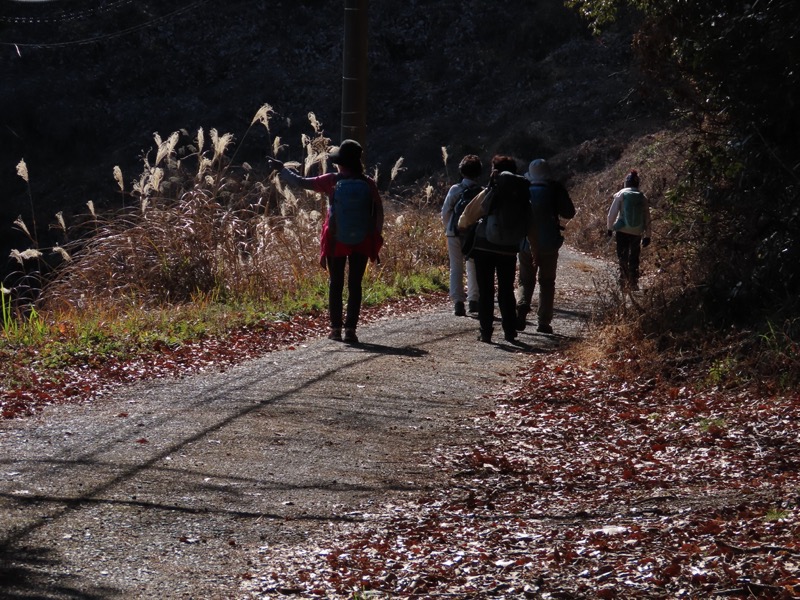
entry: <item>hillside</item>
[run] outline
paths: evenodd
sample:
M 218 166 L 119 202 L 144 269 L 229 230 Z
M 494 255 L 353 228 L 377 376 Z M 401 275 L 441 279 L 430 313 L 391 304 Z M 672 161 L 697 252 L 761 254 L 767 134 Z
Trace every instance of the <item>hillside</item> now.
M 121 204 L 111 170 L 119 164 L 128 182 L 140 174 L 142 157 L 153 148 L 153 134 L 184 130 L 193 138 L 198 128 L 232 133 L 241 141 L 258 107 L 269 102 L 278 114 L 271 131 L 287 144 L 287 158 L 298 158 L 301 134 L 311 132 L 306 115 L 314 111 L 329 136 L 338 142 L 341 78 L 341 5 L 316 1 L 297 3 L 238 0 L 112 2 L 101 9 L 81 0 L 41 3 L 6 3 L 0 11 L 0 74 L 5 84 L 0 93 L 0 184 L 5 193 L 0 212 L 3 253 L 27 242 L 11 225 L 19 214 L 29 223 L 32 203 L 42 240 L 55 212 L 84 212 L 87 199 L 103 210 Z M 448 147 L 450 177 L 461 154 L 474 151 L 487 158 L 498 150 L 526 160 L 538 156 L 561 156 L 562 177 L 598 169 L 619 157 L 628 142 L 661 127 L 654 99 L 631 66 L 630 35 L 617 31 L 599 40 L 589 37 L 583 24 L 557 0 L 512 0 L 489 5 L 476 0 L 395 2 L 374 0 L 370 5 L 368 132 L 368 162 L 385 176 L 398 158 L 404 159 L 400 185 L 444 176 L 441 147 Z M 254 128 L 243 140 L 234 160 L 261 164 L 269 146 L 266 130 Z M 24 157 L 30 173 L 31 196 L 14 168 Z

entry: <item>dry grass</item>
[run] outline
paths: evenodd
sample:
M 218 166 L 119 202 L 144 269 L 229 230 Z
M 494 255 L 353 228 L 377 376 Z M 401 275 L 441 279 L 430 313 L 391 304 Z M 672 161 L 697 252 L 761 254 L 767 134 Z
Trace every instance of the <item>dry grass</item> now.
M 49 250 L 61 256 L 63 263 L 48 277 L 38 304 L 49 311 L 141 308 L 181 304 L 210 299 L 215 302 L 274 301 L 298 296 L 323 283 L 326 275 L 319 265 L 319 235 L 327 199 L 317 194 L 293 191 L 282 185 L 275 174 L 262 173 L 248 164 L 236 165 L 233 160 L 234 136 L 200 129 L 192 139 L 187 132 L 176 132 L 164 139 L 156 133 L 154 153 L 145 157 L 142 173 L 128 186 L 120 169 L 115 167 L 113 177 L 125 199 L 123 210 L 111 215 L 98 215 L 90 202 L 87 215 L 77 224 L 68 225 L 61 216 L 54 227 L 63 233 L 65 241 Z M 366 284 L 402 287 L 422 273 L 438 281 L 447 255 L 440 229 L 437 204 L 429 190 L 400 197 L 385 191 L 385 242 L 381 264 L 369 266 Z M 304 159 L 299 168 L 307 175 L 327 172 L 330 143 L 313 113 L 308 114 L 313 133 L 302 137 Z M 271 150 L 280 151 L 286 147 L 270 131 L 271 106 L 263 105 L 249 127 L 263 125 L 269 133 Z M 37 247 L 17 253 L 21 265 L 42 253 Z M 392 168 L 390 185 L 402 169 L 402 157 Z

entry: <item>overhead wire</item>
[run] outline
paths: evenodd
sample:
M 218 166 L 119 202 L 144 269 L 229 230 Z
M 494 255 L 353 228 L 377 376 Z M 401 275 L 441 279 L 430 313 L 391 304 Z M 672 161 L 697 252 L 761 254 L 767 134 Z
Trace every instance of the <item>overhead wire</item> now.
M 0 41 L 0 46 L 12 46 L 18 48 L 55 48 L 91 44 L 119 37 L 149 28 L 153 25 L 187 12 L 209 2 L 211 0 L 196 0 L 187 6 L 175 10 L 167 14 L 152 18 L 145 22 L 111 33 L 104 34 L 81 39 L 61 42 L 47 42 L 33 43 Z M 120 0 L 119 5 L 131 3 L 131 0 Z

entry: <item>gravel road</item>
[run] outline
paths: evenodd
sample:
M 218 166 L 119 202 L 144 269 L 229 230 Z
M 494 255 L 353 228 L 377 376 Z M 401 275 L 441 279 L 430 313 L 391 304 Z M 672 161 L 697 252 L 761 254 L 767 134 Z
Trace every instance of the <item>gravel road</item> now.
M 469 416 L 490 409 L 487 395 L 512 382 L 517 370 L 538 353 L 549 352 L 568 339 L 580 336 L 594 292 L 593 279 L 611 276 L 605 264 L 564 247 L 560 261 L 553 337 L 539 334 L 530 325 L 516 346 L 503 342 L 498 322 L 494 345 L 477 343 L 477 319 L 454 317 L 448 306 L 368 324 L 358 331 L 363 344 L 352 346 L 317 338 L 291 349 L 275 352 L 221 372 L 137 384 L 89 405 L 53 407 L 31 419 L 0 422 L 0 598 L 233 598 L 260 545 L 304 540 L 327 523 L 359 519 L 364 510 L 436 487 L 442 479 L 426 460 L 436 446 L 469 443 Z

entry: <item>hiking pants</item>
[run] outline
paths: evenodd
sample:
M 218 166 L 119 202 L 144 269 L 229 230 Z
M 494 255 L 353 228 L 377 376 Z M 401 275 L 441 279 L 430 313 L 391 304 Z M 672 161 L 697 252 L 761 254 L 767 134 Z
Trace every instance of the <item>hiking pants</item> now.
M 512 335 L 516 333 L 516 321 L 514 291 L 514 283 L 516 267 L 516 254 L 504 254 L 483 250 L 476 249 L 473 253 L 475 263 L 479 295 L 479 307 L 478 316 L 481 333 L 485 335 L 492 335 L 494 317 L 495 275 L 497 279 L 498 303 L 500 309 L 502 326 L 504 333 Z
M 342 327 L 355 329 L 359 319 L 362 297 L 362 282 L 369 258 L 365 254 L 354 253 L 349 256 L 328 258 L 329 280 L 329 315 L 331 328 L 338 329 Z M 349 266 L 347 279 L 348 293 L 346 317 L 343 323 L 343 293 L 345 277 L 345 267 L 349 261 Z
M 549 325 L 553 319 L 554 307 L 555 285 L 558 257 L 558 251 L 552 252 L 532 252 L 526 244 L 526 249 L 519 252 L 518 257 L 519 264 L 518 285 L 516 296 L 516 307 L 525 309 L 527 313 L 530 309 L 537 276 L 539 284 L 539 300 L 537 314 L 539 324 Z
M 453 302 L 477 301 L 479 296 L 475 270 L 475 262 L 471 259 L 465 260 L 462 250 L 462 239 L 458 236 L 447 236 L 447 244 L 450 269 L 449 292 L 450 297 Z M 467 292 L 465 297 L 464 290 L 464 280 L 465 270 L 466 274 Z
M 636 287 L 638 284 L 640 264 L 641 244 L 641 236 L 624 233 L 618 231 L 616 234 L 616 249 L 620 270 L 620 285 L 627 286 Z

